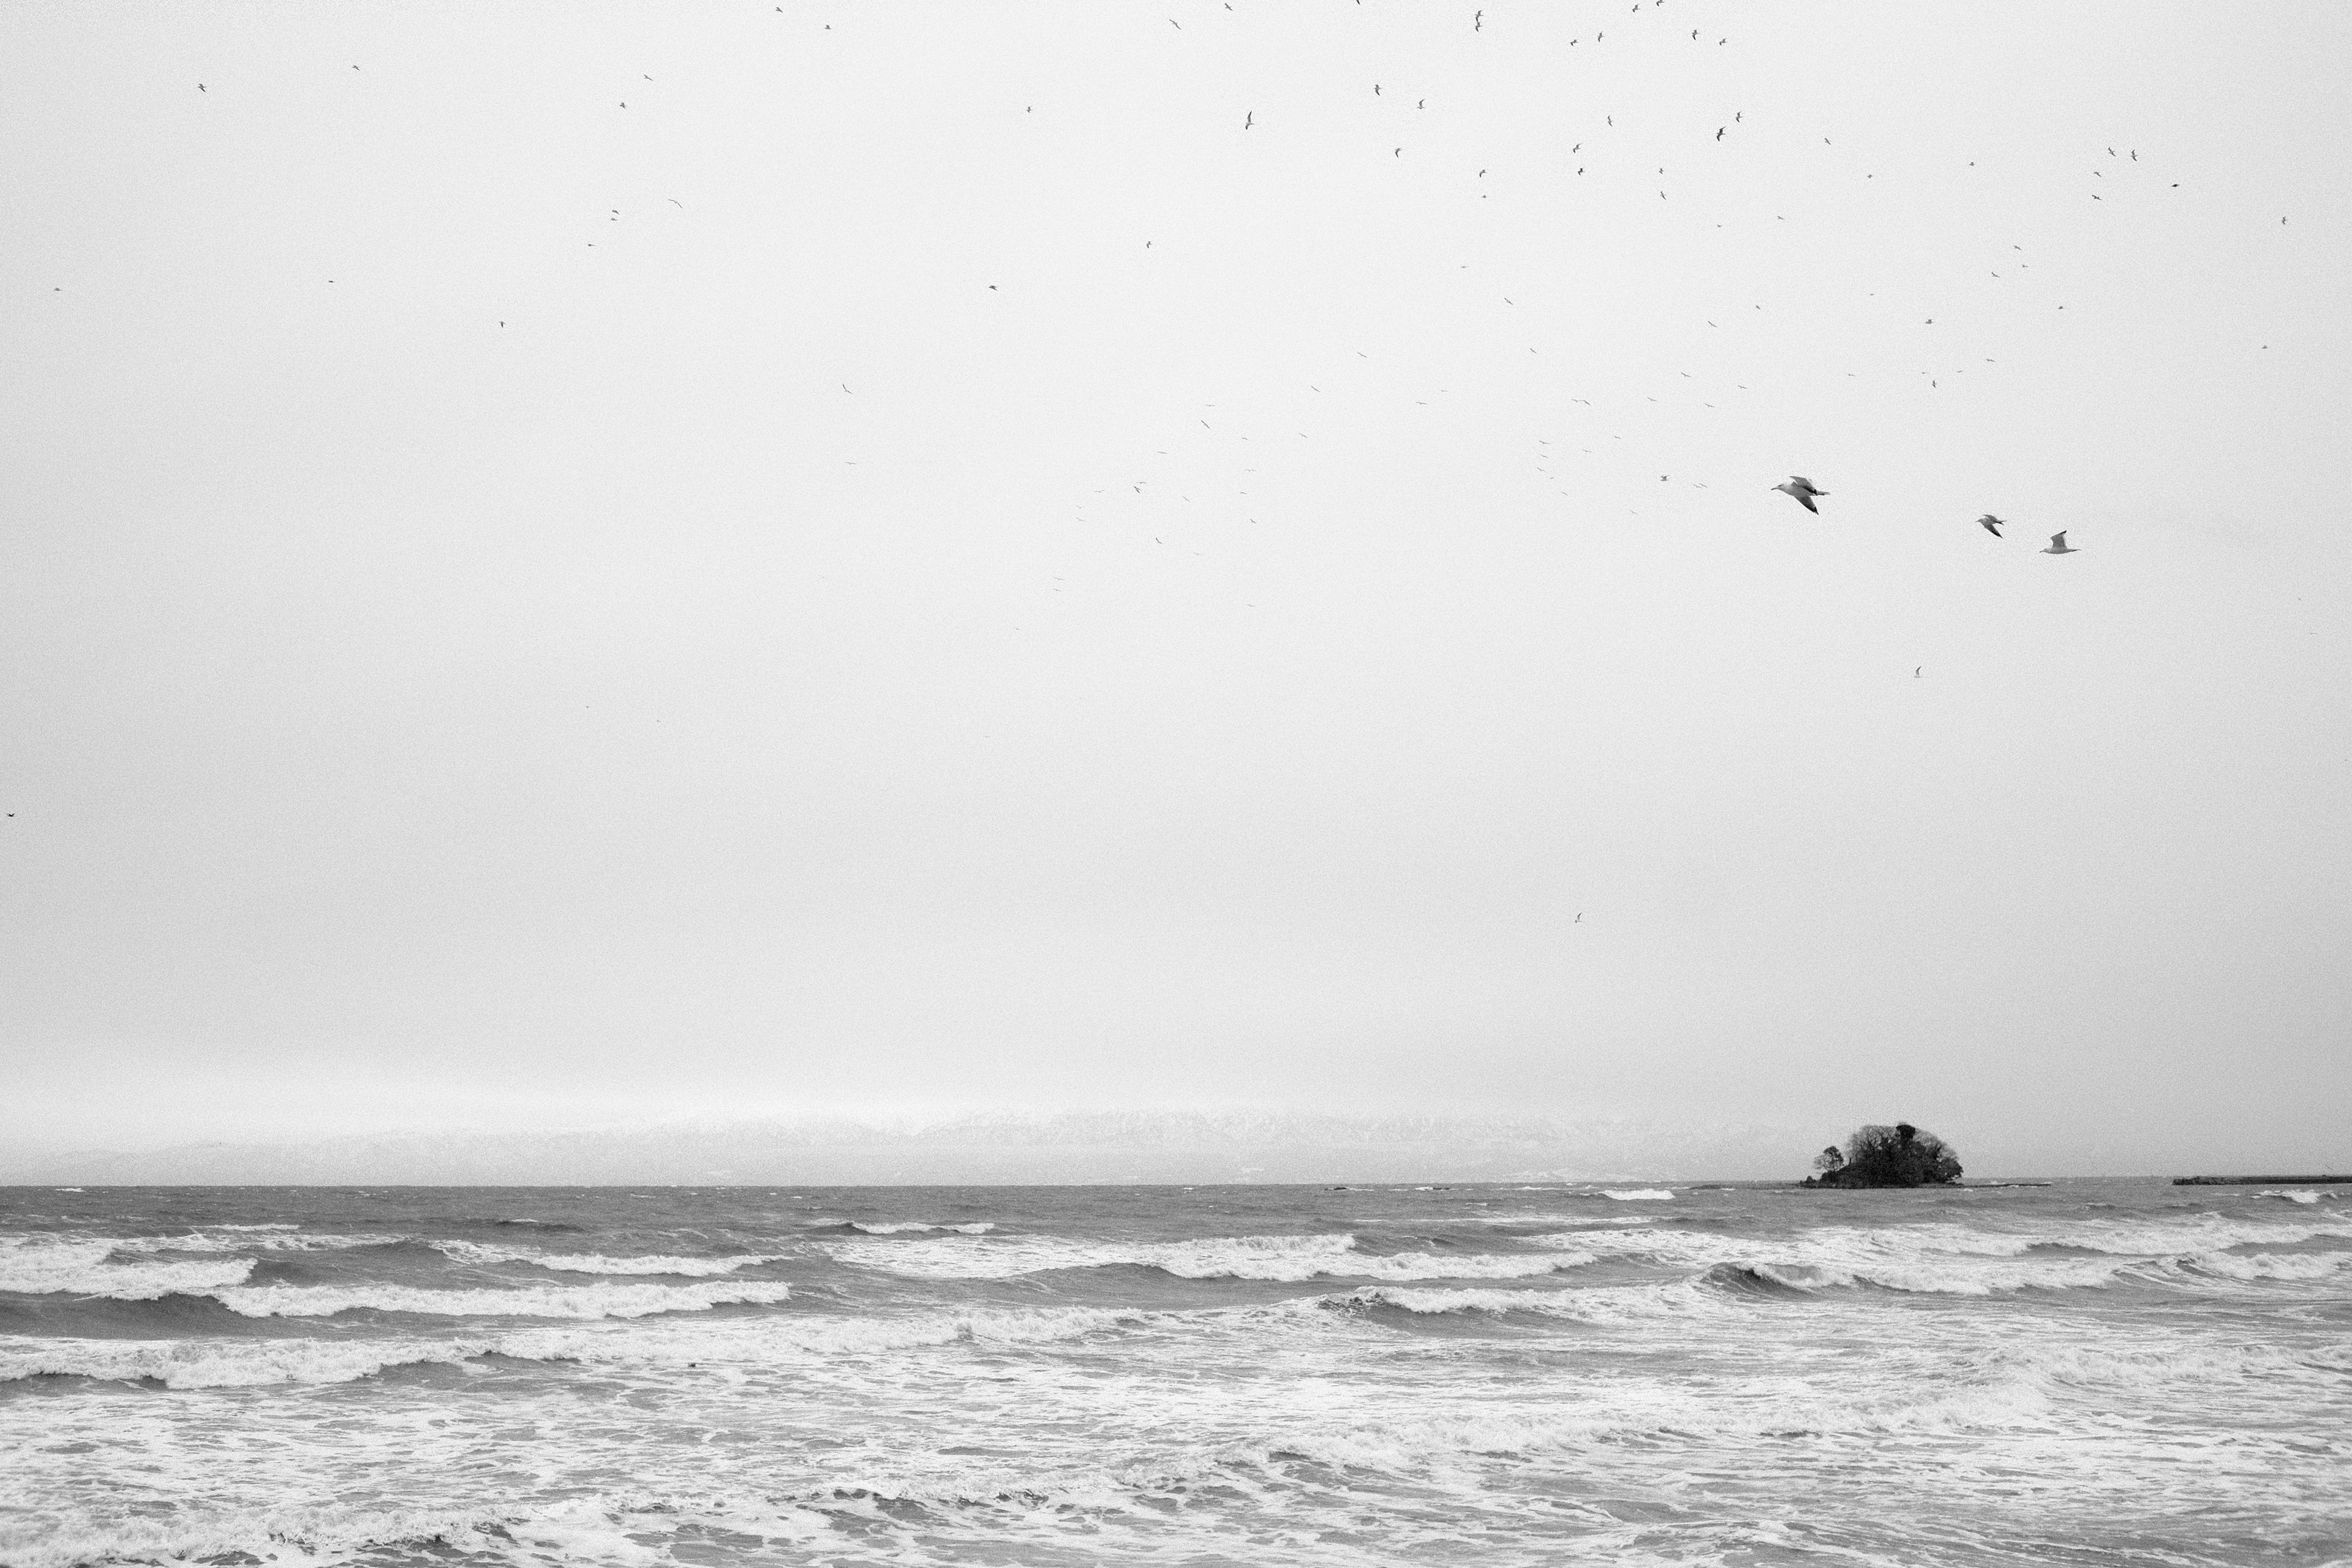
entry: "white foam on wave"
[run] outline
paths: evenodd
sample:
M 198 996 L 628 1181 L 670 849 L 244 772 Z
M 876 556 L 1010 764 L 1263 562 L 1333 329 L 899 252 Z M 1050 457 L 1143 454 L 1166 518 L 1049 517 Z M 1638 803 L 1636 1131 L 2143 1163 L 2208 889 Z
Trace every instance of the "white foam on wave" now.
M 1343 1310 L 1381 1306 L 1425 1316 L 1521 1312 L 1602 1325 L 1705 1314 L 1727 1314 L 1737 1310 L 1737 1305 L 1686 1280 L 1643 1286 L 1599 1287 L 1567 1289 L 1434 1289 L 1384 1286 L 1364 1287 L 1348 1294 L 1318 1298 L 1317 1305 Z
M 1648 1189 L 1604 1190 L 1604 1195 L 1611 1199 L 1620 1201 L 1661 1201 L 1671 1200 L 1675 1196 L 1671 1189 L 1654 1188 Z
M 2247 1281 L 2272 1279 L 2309 1281 L 2330 1279 L 2352 1267 L 2352 1252 L 2336 1251 L 2320 1253 L 2280 1254 L 2218 1252 L 2196 1253 L 2176 1260 L 2172 1266 L 2184 1270 Z
M 551 1253 L 533 1248 L 505 1247 L 462 1240 L 436 1240 L 427 1244 L 455 1261 L 473 1263 L 521 1263 L 556 1271 L 622 1276 L 663 1275 L 684 1277 L 710 1277 L 730 1273 L 746 1267 L 781 1260 L 786 1254 L 754 1254 L 707 1257 L 675 1255 L 620 1255 Z
M 2156 1398 L 2195 1405 L 2226 1397 L 2242 1412 L 2262 1403 L 2299 1400 L 2315 1394 L 2329 1404 L 2336 1403 L 2352 1369 L 2352 1352 L 2339 1350 L 2331 1357 L 2255 1341 L 2234 1340 L 2217 1343 L 2209 1337 L 2141 1325 L 2133 1336 L 2104 1335 L 2091 1342 L 2063 1340 L 2039 1334 L 2020 1337 L 1999 1352 L 2006 1362 L 2052 1384 L 2106 1390 L 2137 1405 Z
M 393 1366 L 427 1363 L 458 1363 L 487 1349 L 488 1345 L 424 1340 L 350 1342 L 291 1338 L 262 1340 L 128 1340 L 0 1338 L 0 1382 L 47 1375 L 76 1376 L 105 1380 L 154 1380 L 179 1390 L 286 1384 L 337 1384 L 373 1375 Z
M 176 1236 L 147 1236 L 114 1239 L 110 1244 L 117 1252 L 142 1254 L 175 1253 L 219 1254 L 257 1251 L 268 1252 L 329 1251 L 395 1245 L 408 1238 L 399 1235 L 378 1233 L 301 1233 L 293 1226 L 223 1226 Z
M 1572 1246 L 1599 1254 L 1701 1269 L 1725 1265 L 1745 1268 L 1779 1284 L 1807 1290 L 1869 1285 L 1917 1293 L 1982 1295 L 2035 1289 L 2096 1289 L 2122 1281 L 2190 1287 L 2218 1279 L 2316 1279 L 2329 1277 L 2352 1258 L 2344 1252 L 2297 1255 L 2248 1254 L 2233 1249 L 2352 1236 L 2352 1226 L 2326 1223 L 2261 1223 L 2208 1215 L 2175 1222 L 2077 1221 L 2030 1229 L 1993 1230 L 1939 1222 L 1875 1227 L 1824 1226 L 1771 1238 L 1654 1226 L 1554 1233 L 1529 1237 L 1537 1245 Z
M 317 1568 L 389 1557 L 388 1548 L 428 1549 L 469 1562 L 514 1563 L 520 1568 L 559 1563 L 601 1568 L 652 1568 L 671 1559 L 631 1538 L 667 1521 L 638 1517 L 648 1498 L 598 1493 L 551 1504 L 515 1504 L 464 1510 L 427 1510 L 302 1503 L 236 1508 L 184 1508 L 145 1518 L 116 1518 L 98 1526 L 85 1521 L 38 1521 L 20 1531 L 0 1527 L 0 1549 L 11 1568 L 79 1568 L 88 1563 L 133 1562 L 260 1561 Z M 420 1550 L 397 1553 L 401 1561 L 423 1554 Z
M 2258 1196 L 2278 1198 L 2302 1205 L 2316 1205 L 2327 1194 L 2315 1189 L 2265 1189 Z
M 1504 1279 L 1537 1277 L 1592 1262 L 1591 1253 L 1566 1248 L 1523 1254 L 1370 1254 L 1358 1249 L 1352 1234 L 1251 1236 L 1149 1243 L 1095 1243 L 1041 1237 L 985 1240 L 957 1237 L 880 1245 L 853 1242 L 831 1244 L 824 1249 L 842 1261 L 916 1278 L 1004 1279 L 1045 1271 L 1125 1266 L 1148 1268 L 1181 1278 L 1298 1282 L 1322 1278 L 1394 1279 Z
M 2035 1244 L 2079 1247 L 2095 1250 L 2146 1256 L 2223 1249 L 2233 1247 L 2289 1245 L 2320 1239 L 2352 1239 L 2352 1215 L 2317 1215 L 2305 1218 L 2273 1209 L 2279 1217 L 2242 1217 L 2209 1214 L 2169 1220 L 2139 1221 L 2100 1219 L 2057 1226 L 2044 1233 L 2028 1233 Z
M 1052 1342 L 1150 1321 L 1161 1313 L 1087 1308 L 977 1309 L 890 1317 L 779 1317 L 712 1321 L 684 1319 L 631 1327 L 625 1333 L 597 1330 L 527 1330 L 502 1335 L 489 1347 L 499 1354 L 530 1360 L 619 1363 L 769 1364 L 782 1359 L 875 1355 L 961 1343 L 1012 1347 Z
M 866 1223 L 848 1221 L 850 1228 L 873 1236 L 930 1232 L 950 1232 L 966 1235 L 983 1235 L 995 1229 L 993 1222 L 978 1222 L 964 1224 L 929 1224 L 915 1222 Z
M 634 1318 L 663 1313 L 706 1310 L 718 1305 L 779 1302 L 789 1298 L 791 1287 L 782 1282 L 739 1282 L 722 1285 L 681 1286 L 625 1284 L 477 1289 L 437 1289 L 379 1284 L 321 1286 L 268 1285 L 207 1291 L 232 1310 L 249 1317 L 314 1317 L 362 1310 L 451 1317 L 508 1316 L 576 1319 Z
M 35 1236 L 0 1237 L 0 1292 L 93 1296 L 127 1300 L 152 1300 L 173 1293 L 200 1294 L 240 1283 L 251 1273 L 257 1260 L 247 1258 L 199 1261 L 112 1261 L 118 1244 L 109 1239 Z
M 1012 1348 L 1053 1342 L 1155 1321 L 1170 1314 L 1087 1307 L 963 1310 L 898 1317 L 770 1317 L 710 1321 L 685 1317 L 593 1328 L 522 1329 L 444 1339 L 412 1336 L 362 1340 L 327 1338 L 112 1340 L 0 1336 L 0 1383 L 46 1375 L 118 1380 L 152 1379 L 176 1389 L 348 1383 L 401 1366 L 437 1363 L 457 1366 L 488 1354 L 524 1361 L 677 1367 L 688 1365 L 754 1367 L 792 1361 L 879 1355 L 950 1345 Z
M 1975 1259 L 1909 1264 L 1891 1260 L 1849 1264 L 1758 1261 L 1738 1265 L 1759 1278 L 1795 1289 L 1807 1291 L 1867 1286 L 1915 1294 L 1983 1296 L 2028 1289 L 2099 1289 L 2132 1273 L 2152 1281 L 2154 1272 L 2132 1259 L 2110 1258 L 2066 1258 L 2018 1262 Z

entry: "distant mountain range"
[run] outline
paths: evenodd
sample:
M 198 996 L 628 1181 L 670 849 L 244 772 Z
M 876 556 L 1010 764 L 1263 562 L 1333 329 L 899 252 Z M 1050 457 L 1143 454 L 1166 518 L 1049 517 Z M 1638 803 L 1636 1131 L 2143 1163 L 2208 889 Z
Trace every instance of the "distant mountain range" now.
M 552 1131 L 390 1133 L 296 1142 L 200 1142 L 142 1152 L 89 1151 L 0 1156 L 0 1184 L 148 1184 L 768 1185 L 1159 1184 L 1792 1178 L 1811 1142 L 1796 1128 L 1755 1124 L 1235 1112 L 1123 1112 L 977 1113 L 926 1121 L 821 1117 Z

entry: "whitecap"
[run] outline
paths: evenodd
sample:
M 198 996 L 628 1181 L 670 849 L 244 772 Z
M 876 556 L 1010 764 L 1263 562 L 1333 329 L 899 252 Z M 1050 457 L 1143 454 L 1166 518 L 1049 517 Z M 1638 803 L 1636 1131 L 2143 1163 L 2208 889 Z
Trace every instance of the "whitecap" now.
M 104 1380 L 155 1380 L 175 1389 L 350 1382 L 396 1365 L 460 1362 L 489 1347 L 436 1341 L 351 1342 L 300 1339 L 240 1340 L 129 1340 L 39 1339 L 12 1336 L 0 1339 L 0 1382 L 47 1375 L 76 1376 Z
M 992 1222 L 978 1222 L 967 1224 L 928 1224 L 916 1222 L 868 1223 L 852 1221 L 848 1223 L 850 1228 L 870 1235 L 879 1236 L 907 1233 L 937 1232 L 950 1232 L 966 1235 L 982 1235 L 992 1231 L 995 1227 Z
M 1618 1201 L 1654 1201 L 1672 1200 L 1675 1196 L 1673 1190 L 1661 1188 L 1645 1189 L 1604 1190 L 1604 1196 Z
M 377 1233 L 297 1233 L 299 1226 L 216 1226 L 179 1236 L 136 1237 L 113 1239 L 110 1244 L 117 1253 L 235 1253 L 251 1251 L 323 1251 L 396 1245 L 408 1238 L 398 1235 Z M 213 1234 L 219 1231 L 240 1233 L 229 1235 Z
M 1371 1254 L 1358 1250 L 1352 1234 L 1199 1238 L 1161 1243 L 1091 1243 L 1036 1236 L 992 1240 L 942 1238 L 883 1245 L 852 1242 L 830 1244 L 824 1249 L 839 1260 L 911 1277 L 950 1279 L 1006 1279 L 1051 1270 L 1139 1266 L 1185 1279 L 1229 1278 L 1292 1283 L 1329 1277 L 1392 1279 L 1500 1279 L 1537 1277 L 1591 1263 L 1592 1253 L 1561 1248 L 1539 1253 L 1439 1255 L 1428 1253 Z
M 550 1253 L 531 1248 L 504 1247 L 462 1240 L 436 1240 L 427 1244 L 455 1261 L 472 1263 L 518 1262 L 557 1271 L 620 1276 L 657 1275 L 707 1277 L 727 1274 L 751 1266 L 782 1260 L 786 1254 L 752 1254 L 708 1257 L 666 1255 L 620 1255 Z
M 706 1310 L 719 1305 L 778 1302 L 788 1299 L 791 1287 L 782 1282 L 743 1282 L 720 1285 L 675 1286 L 643 1284 L 607 1284 L 490 1289 L 437 1289 L 379 1284 L 321 1286 L 268 1285 L 208 1291 L 231 1310 L 251 1317 L 314 1317 L 362 1310 L 450 1317 L 502 1316 L 581 1319 L 635 1318 L 661 1313 Z
M 679 1318 L 628 1326 L 625 1333 L 601 1329 L 541 1329 L 513 1331 L 490 1342 L 488 1348 L 499 1355 L 530 1360 L 677 1364 L 685 1362 L 772 1364 L 781 1358 L 874 1355 L 961 1343 L 1010 1346 L 1052 1342 L 1150 1321 L 1165 1314 L 1091 1308 L 978 1309 L 898 1317 L 780 1316 L 712 1321 Z
M 1529 1314 L 1604 1327 L 1632 1326 L 1643 1329 L 1662 1321 L 1704 1320 L 1730 1325 L 1753 1321 L 1754 1305 L 1734 1293 L 1713 1288 L 1703 1276 L 1640 1284 L 1591 1286 L 1565 1289 L 1519 1289 L 1373 1286 L 1314 1300 L 1313 1305 L 1324 1310 L 1358 1311 L 1369 1308 L 1388 1308 L 1420 1316 Z
M 152 1300 L 173 1293 L 198 1294 L 242 1282 L 251 1272 L 257 1260 L 247 1258 L 202 1261 L 111 1261 L 118 1244 L 103 1237 L 0 1237 L 0 1292 L 82 1295 L 128 1300 Z

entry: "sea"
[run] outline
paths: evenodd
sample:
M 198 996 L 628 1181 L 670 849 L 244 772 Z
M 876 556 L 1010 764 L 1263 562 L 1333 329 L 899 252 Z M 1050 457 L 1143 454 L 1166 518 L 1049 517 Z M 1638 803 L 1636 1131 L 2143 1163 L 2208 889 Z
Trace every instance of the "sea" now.
M 2352 1563 L 2352 1190 L 2072 1180 L 2045 1185 L 1832 1193 L 1774 1185 L 1560 1184 L 1157 1188 L 19 1188 L 0 1190 L 0 1562 L 16 1568 L 129 1563 L 445 1568 L 587 1564 L 1374 1565 L 1379 1564 L 2311 1564 Z

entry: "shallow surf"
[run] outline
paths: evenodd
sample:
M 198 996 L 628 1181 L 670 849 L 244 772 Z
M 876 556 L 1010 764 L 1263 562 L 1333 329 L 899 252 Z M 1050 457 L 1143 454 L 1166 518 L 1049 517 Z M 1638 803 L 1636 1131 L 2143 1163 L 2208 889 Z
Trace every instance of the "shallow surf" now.
M 1713 1563 L 2342 1561 L 2352 1542 L 2352 1204 L 2340 1196 L 2084 1182 L 1951 1193 L 1794 1193 L 1786 1188 L 1524 1185 L 1388 1188 L 0 1191 L 0 1563 L 16 1568 L 170 1560 L 297 1564 L 1101 1564 Z

